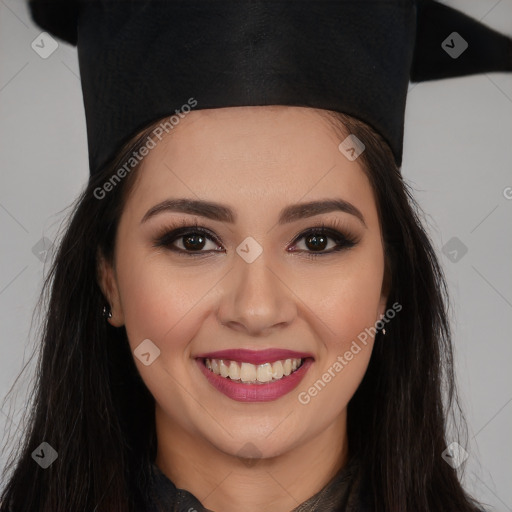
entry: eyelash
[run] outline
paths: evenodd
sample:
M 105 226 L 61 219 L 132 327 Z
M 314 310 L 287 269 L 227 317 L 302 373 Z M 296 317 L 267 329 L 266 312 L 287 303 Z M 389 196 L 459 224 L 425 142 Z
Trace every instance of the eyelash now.
M 198 225 L 196 221 L 193 225 L 184 221 L 180 224 L 171 225 L 166 227 L 161 234 L 157 235 L 153 247 L 164 247 L 180 255 L 195 257 L 202 257 L 207 251 L 188 251 L 172 246 L 172 243 L 179 239 L 192 234 L 198 234 L 202 235 L 219 245 L 221 244 L 218 238 L 208 230 Z M 323 223 L 300 233 L 292 239 L 294 245 L 307 236 L 323 234 L 335 241 L 337 245 L 328 251 L 315 253 L 311 251 L 306 251 L 306 257 L 313 259 L 318 257 L 332 254 L 344 249 L 349 249 L 358 243 L 357 238 L 347 233 L 343 233 L 339 231 L 341 222 L 338 218 L 335 221 Z

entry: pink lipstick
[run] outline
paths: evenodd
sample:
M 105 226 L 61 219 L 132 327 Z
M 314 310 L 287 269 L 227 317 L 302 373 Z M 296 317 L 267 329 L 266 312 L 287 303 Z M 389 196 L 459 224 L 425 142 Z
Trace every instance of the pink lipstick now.
M 196 356 L 196 361 L 202 373 L 215 388 L 233 400 L 245 402 L 256 402 L 273 401 L 287 394 L 297 387 L 314 361 L 312 354 L 282 349 L 268 349 L 255 351 L 243 349 L 233 349 L 200 354 Z

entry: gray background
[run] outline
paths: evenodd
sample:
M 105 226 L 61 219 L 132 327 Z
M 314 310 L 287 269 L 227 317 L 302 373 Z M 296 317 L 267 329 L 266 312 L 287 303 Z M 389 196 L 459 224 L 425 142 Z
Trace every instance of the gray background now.
M 512 317 L 512 198 L 512 162 L 512 74 L 494 73 L 411 85 L 407 104 L 405 147 L 402 172 L 426 214 L 426 222 L 446 273 L 453 303 L 452 318 L 459 386 L 469 426 L 469 458 L 461 467 L 466 488 L 496 511 L 512 511 L 512 454 L 510 436 L 512 429 L 512 392 L 510 366 L 512 351 L 509 322 Z M 29 358 L 37 339 L 37 321 L 30 330 L 33 311 L 46 267 L 33 250 L 43 237 L 54 242 L 60 223 L 67 217 L 67 209 L 88 181 L 88 166 L 85 124 L 76 49 L 62 42 L 50 57 L 42 59 L 30 46 L 41 32 L 29 19 L 25 3 L 21 0 L 0 0 L 0 252 L 1 256 L 0 283 L 1 348 L 0 355 L 0 400 L 5 397 L 25 363 L 29 366 L 9 400 L 0 402 L 0 431 L 15 437 L 19 431 L 20 414 L 26 407 L 26 394 L 35 365 Z M 512 35 L 512 0 L 453 0 L 445 2 L 504 33 Z M 441 251 L 447 243 L 467 246 L 467 253 L 454 262 Z M 6 463 L 6 452 L 0 455 L 0 470 Z

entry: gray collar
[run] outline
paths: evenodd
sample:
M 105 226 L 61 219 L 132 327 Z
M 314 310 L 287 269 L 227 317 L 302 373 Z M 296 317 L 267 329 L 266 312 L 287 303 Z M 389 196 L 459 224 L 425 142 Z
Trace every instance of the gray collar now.
M 293 509 L 291 512 L 358 512 L 363 510 L 360 501 L 359 491 L 358 462 L 353 457 L 320 491 Z M 199 500 L 189 491 L 177 488 L 169 478 L 153 462 L 152 467 L 151 503 L 147 512 L 214 512 L 203 506 Z

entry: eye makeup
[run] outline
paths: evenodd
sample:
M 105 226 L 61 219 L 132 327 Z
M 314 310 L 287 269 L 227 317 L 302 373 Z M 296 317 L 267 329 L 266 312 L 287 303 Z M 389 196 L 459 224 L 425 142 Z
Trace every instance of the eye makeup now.
M 352 248 L 359 242 L 359 238 L 347 229 L 338 218 L 331 221 L 324 221 L 320 224 L 302 231 L 293 237 L 289 243 L 293 245 L 289 252 L 300 253 L 310 258 L 315 258 L 332 254 L 336 252 Z M 204 246 L 203 241 L 210 241 L 222 248 L 222 243 L 219 237 L 209 229 L 199 225 L 197 221 L 193 223 L 182 219 L 182 223 L 168 223 L 156 235 L 153 242 L 153 247 L 163 247 L 181 256 L 188 257 L 202 257 L 210 255 L 214 252 L 224 252 L 223 248 L 203 251 Z M 331 240 L 335 241 L 335 246 L 329 250 L 318 251 L 298 250 L 294 248 L 299 241 L 303 239 L 312 240 Z M 194 239 L 202 241 L 195 246 L 203 246 L 198 250 L 188 250 L 176 246 L 175 243 L 184 239 L 189 243 Z

